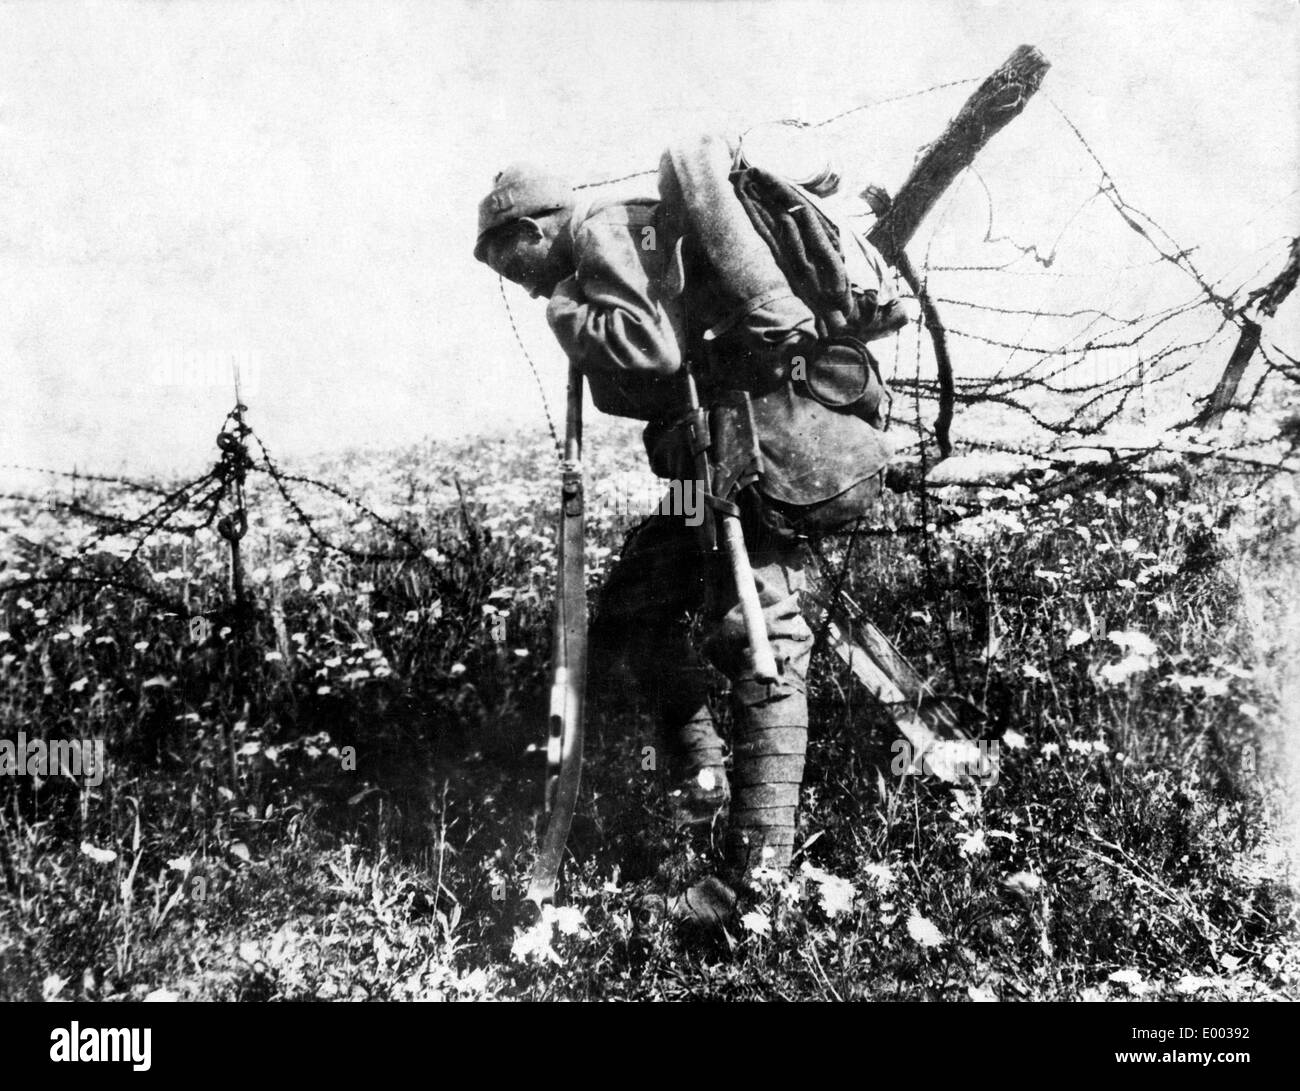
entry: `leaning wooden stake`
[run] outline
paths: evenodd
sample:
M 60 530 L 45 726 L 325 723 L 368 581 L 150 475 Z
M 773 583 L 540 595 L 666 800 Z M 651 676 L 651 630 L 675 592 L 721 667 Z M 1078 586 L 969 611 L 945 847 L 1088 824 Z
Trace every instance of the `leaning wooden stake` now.
M 904 250 L 920 224 L 952 182 L 996 133 L 1018 115 L 1040 86 L 1050 64 L 1034 46 L 1022 45 L 973 93 L 939 138 L 929 145 L 892 201 L 881 194 L 882 211 L 868 239 L 903 275 L 921 303 L 934 347 L 940 387 L 940 408 L 935 430 L 942 458 L 951 453 L 949 433 L 955 402 L 954 380 L 943 324 L 924 284 L 914 270 Z
M 905 251 L 898 251 L 896 267 L 920 304 L 925 325 L 931 339 L 939 383 L 939 410 L 934 429 L 941 459 L 947 459 L 952 453 L 950 432 L 955 410 L 955 386 L 953 366 L 947 343 L 947 332 L 937 307 L 929 293 L 926 283 L 920 278 Z
M 1050 64 L 1034 46 L 1022 45 L 973 93 L 940 137 L 929 145 L 894 198 L 890 207 L 868 234 L 869 240 L 891 264 L 895 262 L 929 211 L 954 180 L 994 135 L 1020 114 L 1040 86 Z
M 1256 305 L 1258 314 L 1271 318 L 1295 287 L 1300 276 L 1300 236 L 1292 239 L 1289 260 L 1281 272 L 1268 284 L 1249 293 L 1247 303 L 1238 313 L 1242 321 L 1241 333 L 1229 361 L 1197 423 L 1207 427 L 1217 427 L 1233 404 L 1237 389 L 1249 363 L 1260 343 L 1262 326 L 1243 312 Z

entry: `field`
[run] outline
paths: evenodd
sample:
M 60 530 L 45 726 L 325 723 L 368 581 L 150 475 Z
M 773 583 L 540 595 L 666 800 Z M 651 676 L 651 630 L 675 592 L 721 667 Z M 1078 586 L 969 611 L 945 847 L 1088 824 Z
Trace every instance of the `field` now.
M 845 571 L 846 586 L 940 688 L 974 698 L 1002 732 L 997 782 L 961 791 L 891 770 L 892 729 L 823 646 L 814 657 L 813 717 L 795 876 L 763 879 L 764 897 L 724 932 L 699 933 L 645 920 L 637 899 L 708 873 L 712 848 L 673 831 L 651 722 L 618 682 L 593 683 L 586 771 L 561 906 L 533 925 L 521 903 L 537 835 L 553 588 L 555 465 L 550 443 L 525 436 L 342 457 L 298 469 L 366 502 L 367 511 L 312 485 L 250 475 L 245 565 L 255 614 L 244 636 L 228 605 L 228 548 L 213 529 L 155 535 L 139 554 L 84 511 L 141 512 L 149 497 L 108 482 L 79 482 L 77 511 L 31 500 L 6 502 L 1 576 L 0 621 L 3 739 L 104 739 L 108 772 L 97 786 L 70 776 L 0 776 L 0 999 L 851 999 L 968 1000 L 1293 998 L 1300 996 L 1293 872 L 1294 711 L 1300 698 L 1297 580 L 1300 503 L 1293 480 L 1253 482 L 1188 458 L 1148 476 L 1100 478 L 1048 496 L 1019 486 L 886 500 L 878 530 L 859 535 Z M 656 499 L 634 434 L 605 427 L 589 434 L 588 581 L 596 588 L 627 532 Z M 158 597 L 61 578 L 122 570 Z M 213 614 L 211 632 L 196 631 L 171 603 Z

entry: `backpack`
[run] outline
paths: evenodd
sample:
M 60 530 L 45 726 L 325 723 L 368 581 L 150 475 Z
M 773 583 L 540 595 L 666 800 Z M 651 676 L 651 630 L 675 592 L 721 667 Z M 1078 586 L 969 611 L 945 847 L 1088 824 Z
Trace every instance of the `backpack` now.
M 850 327 L 868 325 L 874 312 L 874 301 L 859 300 L 853 293 L 845 263 L 839 229 L 801 188 L 760 168 L 748 167 L 734 172 L 732 178 L 735 191 L 757 233 L 762 237 L 793 290 L 816 317 L 820 337 L 843 334 Z
M 668 237 L 677 239 L 665 284 L 665 297 L 689 299 L 684 329 L 703 346 L 691 371 L 699 375 L 701 397 L 710 407 L 707 446 L 722 499 L 751 501 L 788 537 L 818 537 L 847 527 L 871 505 L 892 448 L 880 429 L 884 387 L 875 361 L 857 336 L 875 316 L 872 294 L 854 291 L 840 246 L 839 229 L 807 193 L 775 175 L 753 168 L 736 171 L 735 148 L 719 137 L 708 136 L 668 148 L 660 167 L 661 208 Z M 677 423 L 647 430 L 646 444 L 657 473 L 671 477 L 690 468 L 670 465 L 680 450 Z
M 759 167 L 744 167 L 731 175 L 736 194 L 758 235 L 764 240 L 795 294 L 814 315 L 821 346 L 814 359 L 805 359 L 801 372 L 796 362 L 792 379 L 801 386 L 800 391 L 829 408 L 850 411 L 879 429 L 882 424 L 880 406 L 887 393 L 876 359 L 854 332 L 867 329 L 876 315 L 875 291 L 854 292 L 845 262 L 840 230 L 804 189 Z

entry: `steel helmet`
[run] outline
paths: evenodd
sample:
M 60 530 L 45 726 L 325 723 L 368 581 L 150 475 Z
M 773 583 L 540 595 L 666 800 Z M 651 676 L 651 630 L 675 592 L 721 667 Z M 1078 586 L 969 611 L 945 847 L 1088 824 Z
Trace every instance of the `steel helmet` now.
M 529 163 L 513 163 L 497 174 L 491 190 L 478 206 L 478 235 L 473 254 L 478 261 L 485 261 L 487 235 L 498 229 L 524 218 L 537 216 L 570 206 L 574 199 L 574 188 L 567 180 Z

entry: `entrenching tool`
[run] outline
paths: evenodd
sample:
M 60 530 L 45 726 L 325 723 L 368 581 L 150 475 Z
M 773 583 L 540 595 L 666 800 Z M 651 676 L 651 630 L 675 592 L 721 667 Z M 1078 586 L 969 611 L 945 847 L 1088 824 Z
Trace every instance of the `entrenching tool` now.
M 715 491 L 717 485 L 729 486 L 730 482 L 717 482 L 708 457 L 713 446 L 708 413 L 701 405 L 696 380 L 689 361 L 684 361 L 683 373 L 688 412 L 687 423 L 691 458 L 697 485 L 705 494 L 706 513 L 701 528 L 701 546 L 707 550 L 717 549 L 719 536 L 729 561 L 748 639 L 755 678 L 765 684 L 775 683 L 780 676 L 771 647 L 739 516 L 739 510 L 731 500 Z M 679 300 L 684 314 L 686 277 L 684 255 L 684 239 L 678 239 L 672 253 L 664 286 L 665 298 Z M 752 454 L 755 467 L 761 460 L 755 443 Z M 752 437 L 752 418 L 747 404 L 745 410 Z
M 704 526 L 716 521 L 734 581 L 750 648 L 754 676 L 759 682 L 770 684 L 778 681 L 778 670 L 771 647 L 753 572 L 744 539 L 738 510 L 732 502 L 714 494 L 715 481 L 708 455 L 711 444 L 706 414 L 700 403 L 695 378 L 688 365 L 684 370 L 690 421 L 691 450 L 697 480 L 703 489 L 712 520 L 706 515 Z M 716 541 L 710 530 L 705 532 L 709 544 L 716 547 Z

